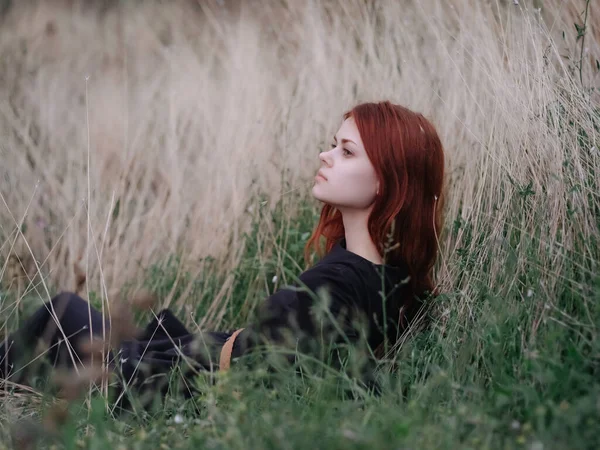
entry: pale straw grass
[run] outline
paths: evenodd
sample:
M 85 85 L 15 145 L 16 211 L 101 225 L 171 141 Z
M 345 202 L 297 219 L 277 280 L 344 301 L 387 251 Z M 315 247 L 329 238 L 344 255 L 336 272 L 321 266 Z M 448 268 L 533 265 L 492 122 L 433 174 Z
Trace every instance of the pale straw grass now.
M 0 205 L 0 244 L 3 262 L 11 252 L 27 255 L 26 239 L 48 286 L 69 290 L 75 285 L 73 263 L 81 259 L 89 288 L 109 299 L 128 282 L 141 280 L 145 269 L 171 255 L 182 256 L 181 270 L 202 276 L 201 257 L 215 256 L 224 275 L 238 264 L 258 193 L 267 194 L 269 208 L 284 196 L 309 196 L 320 151 L 326 148 L 339 125 L 342 113 L 358 102 L 388 99 L 424 113 L 437 127 L 447 152 L 447 226 L 458 218 L 471 223 L 474 234 L 486 232 L 486 248 L 475 253 L 476 239 L 465 243 L 462 229 L 454 239 L 442 239 L 438 278 L 443 288 L 460 290 L 468 299 L 473 277 L 456 282 L 455 250 L 462 246 L 482 259 L 496 254 L 489 268 L 490 289 L 500 292 L 509 287 L 493 284 L 504 269 L 506 251 L 500 241 L 504 226 L 520 227 L 526 236 L 542 220 L 539 261 L 545 289 L 551 292 L 575 233 L 599 237 L 592 212 L 599 193 L 570 189 L 586 176 L 599 178 L 600 157 L 581 147 L 574 132 L 561 132 L 566 124 L 555 121 L 558 103 L 598 147 L 598 136 L 589 117 L 599 97 L 586 94 L 568 67 L 579 55 L 572 24 L 585 1 L 547 1 L 540 15 L 532 2 L 463 0 L 375 1 L 330 1 L 239 2 L 227 9 L 217 2 L 115 3 L 101 13 L 84 2 L 22 2 L 10 9 L 0 31 L 1 194 L 7 205 Z M 592 29 L 585 37 L 583 86 L 599 85 L 593 54 L 600 58 L 598 29 Z M 229 275 L 203 323 L 217 326 L 231 298 L 232 279 Z M 517 191 L 507 176 L 523 187 L 530 183 L 534 192 L 516 225 L 507 206 Z M 568 198 L 577 212 L 576 225 L 567 217 Z M 598 5 L 590 5 L 590 20 L 598 20 Z M 561 169 L 564 159 L 573 164 L 570 175 Z M 265 256 L 279 251 L 261 243 Z M 23 237 L 15 230 L 24 216 Z M 526 255 L 518 255 L 520 267 L 527 265 Z M 173 303 L 170 295 L 160 305 Z M 468 312 L 468 301 L 459 306 Z

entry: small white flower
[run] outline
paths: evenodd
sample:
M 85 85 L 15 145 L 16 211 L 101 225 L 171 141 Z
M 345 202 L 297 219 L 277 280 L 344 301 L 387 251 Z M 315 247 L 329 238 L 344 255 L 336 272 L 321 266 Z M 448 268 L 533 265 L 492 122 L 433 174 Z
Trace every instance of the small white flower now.
M 520 428 L 520 424 L 517 420 L 513 420 L 511 424 L 511 428 L 514 430 L 519 430 Z
M 179 414 L 176 414 L 174 418 L 174 423 L 178 424 L 182 424 L 184 421 L 183 417 Z
M 519 5 L 519 1 L 517 0 L 513 0 L 513 4 L 515 5 Z
M 343 429 L 342 431 L 342 435 L 346 438 L 352 440 L 356 440 L 358 439 L 358 435 L 353 431 L 349 429 Z
M 273 275 L 272 282 L 274 284 L 276 283 L 278 279 L 277 275 L 275 275 L 274 277 Z
M 528 289 L 527 292 L 527 297 L 532 297 L 534 292 L 532 289 Z
M 544 446 L 542 442 L 538 441 L 535 441 L 531 444 L 530 449 L 531 450 L 543 450 L 544 448 Z

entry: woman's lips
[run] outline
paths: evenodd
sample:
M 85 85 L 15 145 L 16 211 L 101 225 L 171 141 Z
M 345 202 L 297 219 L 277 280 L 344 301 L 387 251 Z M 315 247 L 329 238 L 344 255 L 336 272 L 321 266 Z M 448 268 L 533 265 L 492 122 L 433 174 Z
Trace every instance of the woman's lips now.
M 327 178 L 319 171 L 315 177 L 315 179 L 322 179 L 326 181 L 327 181 Z

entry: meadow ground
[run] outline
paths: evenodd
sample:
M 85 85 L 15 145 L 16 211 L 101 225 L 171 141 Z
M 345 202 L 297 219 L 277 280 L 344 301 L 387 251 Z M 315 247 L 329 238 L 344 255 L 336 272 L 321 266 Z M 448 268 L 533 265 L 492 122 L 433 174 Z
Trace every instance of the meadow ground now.
M 2 336 L 15 329 L 22 318 L 59 290 L 73 290 L 85 273 L 82 295 L 107 312 L 119 298 L 131 299 L 143 288 L 157 293 L 156 308 L 171 307 L 191 329 L 229 329 L 245 325 L 262 299 L 303 271 L 302 249 L 318 216 L 319 204 L 309 195 L 320 152 L 327 147 L 345 111 L 357 102 L 388 99 L 424 113 L 437 127 L 447 154 L 447 198 L 436 275 L 442 293 L 433 304 L 434 323 L 428 331 L 409 336 L 382 361 L 378 371 L 384 393 L 378 397 L 363 392 L 349 377 L 315 364 L 299 378 L 289 372 L 231 371 L 214 386 L 199 376 L 200 395 L 186 402 L 172 396 L 149 412 L 114 418 L 100 385 L 63 407 L 38 379 L 30 392 L 5 382 L 0 413 L 0 447 L 37 445 L 60 448 L 525 448 L 529 449 L 600 448 L 600 31 L 600 7 L 592 0 L 503 1 L 479 0 L 248 2 L 92 2 L 62 0 L 54 2 L 0 2 L 0 253 Z

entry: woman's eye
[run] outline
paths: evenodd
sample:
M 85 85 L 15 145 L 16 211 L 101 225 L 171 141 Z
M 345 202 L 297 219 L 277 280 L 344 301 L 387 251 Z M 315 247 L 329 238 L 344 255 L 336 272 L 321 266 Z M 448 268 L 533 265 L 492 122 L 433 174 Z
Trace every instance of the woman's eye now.
M 344 155 L 352 155 L 352 152 L 351 152 L 345 148 L 342 148 L 342 150 L 344 153 Z M 333 143 L 331 144 L 330 145 L 331 149 L 333 149 L 337 147 L 338 146 L 334 143 Z

